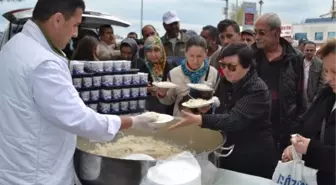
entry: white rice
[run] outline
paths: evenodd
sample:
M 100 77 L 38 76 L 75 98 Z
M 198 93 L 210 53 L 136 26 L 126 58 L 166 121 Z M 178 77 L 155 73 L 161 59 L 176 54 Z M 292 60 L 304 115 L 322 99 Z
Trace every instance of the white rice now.
M 178 146 L 167 142 L 156 140 L 152 137 L 135 136 L 131 135 L 130 136 L 126 136 L 117 140 L 116 142 L 112 143 L 99 143 L 95 144 L 95 148 L 89 152 L 98 155 L 115 158 L 123 158 L 132 154 L 145 154 L 150 156 L 156 159 L 166 159 L 176 154 L 183 152 L 185 147 Z

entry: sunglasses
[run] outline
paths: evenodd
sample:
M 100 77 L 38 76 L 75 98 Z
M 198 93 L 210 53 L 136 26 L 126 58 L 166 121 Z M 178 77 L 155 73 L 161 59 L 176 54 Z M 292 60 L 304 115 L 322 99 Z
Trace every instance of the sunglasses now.
M 233 72 L 236 71 L 238 65 L 230 64 L 231 63 L 228 64 L 224 63 L 220 63 L 220 67 L 223 69 L 227 68 L 226 67 L 231 71 Z

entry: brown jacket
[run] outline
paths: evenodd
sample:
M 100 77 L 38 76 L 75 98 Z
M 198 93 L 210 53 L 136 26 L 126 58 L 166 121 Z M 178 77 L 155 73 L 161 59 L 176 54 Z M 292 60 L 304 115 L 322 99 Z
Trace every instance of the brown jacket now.
M 117 59 L 120 55 L 120 51 L 119 50 L 115 50 L 113 49 L 105 43 L 102 40 L 98 45 L 99 51 L 98 56 L 99 60 L 113 60 Z
M 185 33 L 181 32 L 180 31 L 179 38 L 178 36 L 177 41 L 175 46 L 175 50 L 174 51 L 173 47 L 172 43 L 169 40 L 166 33 L 163 37 L 161 37 L 162 44 L 164 45 L 167 57 L 168 56 L 176 56 L 181 57 L 185 56 L 185 53 L 186 43 L 189 38 Z

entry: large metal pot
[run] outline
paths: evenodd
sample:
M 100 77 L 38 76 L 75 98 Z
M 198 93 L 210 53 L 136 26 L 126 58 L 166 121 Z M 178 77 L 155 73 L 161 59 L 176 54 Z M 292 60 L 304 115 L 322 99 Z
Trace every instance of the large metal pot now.
M 75 170 L 79 180 L 81 181 L 82 185 L 138 185 L 146 174 L 147 170 L 151 167 L 155 165 L 156 161 L 143 161 L 129 160 L 114 158 L 109 158 L 88 153 L 87 151 L 94 148 L 94 143 L 90 142 L 86 139 L 78 138 L 76 151 L 74 157 Z M 217 166 L 219 165 L 219 156 L 227 156 L 219 153 L 224 149 L 222 147 L 226 140 L 220 132 L 214 131 L 207 129 L 202 129 L 197 126 L 190 126 L 188 127 L 180 128 L 173 131 L 165 131 L 165 130 L 154 133 L 143 132 L 131 129 L 129 130 L 123 131 L 123 135 L 148 136 L 152 136 L 156 139 L 164 141 L 169 141 L 174 144 L 186 146 L 189 149 L 196 152 L 196 159 L 201 160 L 208 159 Z M 112 142 L 116 141 L 119 138 L 124 136 L 118 135 Z

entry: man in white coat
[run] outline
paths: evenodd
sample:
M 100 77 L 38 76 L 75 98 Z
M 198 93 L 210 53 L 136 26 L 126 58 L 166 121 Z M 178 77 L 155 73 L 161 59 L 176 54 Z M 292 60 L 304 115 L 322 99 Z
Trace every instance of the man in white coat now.
M 73 185 L 73 156 L 76 145 L 76 135 L 96 140 L 112 140 L 119 130 L 131 127 L 141 129 L 151 129 L 149 123 L 154 120 L 145 114 L 134 117 L 122 117 L 111 115 L 101 115 L 86 107 L 73 86 L 71 77 L 68 67 L 68 61 L 61 50 L 65 47 L 71 38 L 77 36 L 78 27 L 81 22 L 85 5 L 83 0 L 38 0 L 33 13 L 33 18 L 24 25 L 22 32 L 13 37 L 2 49 L 0 53 L 1 64 L 0 71 L 0 170 L 0 185 Z

